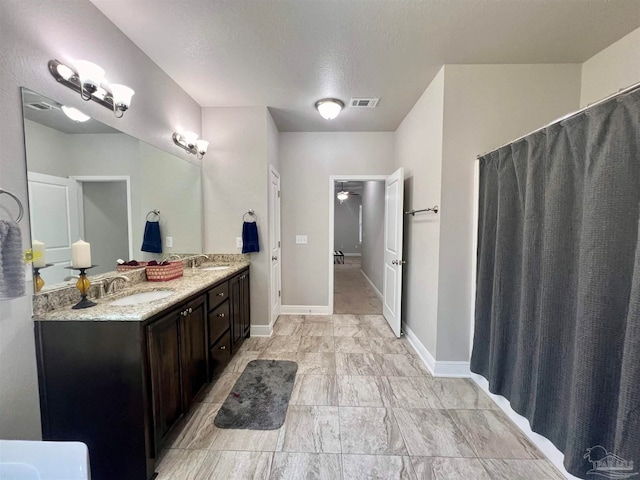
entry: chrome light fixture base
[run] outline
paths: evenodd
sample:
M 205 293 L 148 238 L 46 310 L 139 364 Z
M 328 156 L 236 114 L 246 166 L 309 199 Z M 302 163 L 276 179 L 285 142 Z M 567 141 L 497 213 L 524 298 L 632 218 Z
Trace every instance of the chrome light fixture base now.
M 173 136 L 173 140 L 176 145 L 183 149 L 188 153 L 196 155 L 197 158 L 201 160 L 206 153 L 208 146 L 209 142 L 197 138 L 197 135 L 190 133 L 189 136 L 192 139 L 188 139 L 186 134 L 182 134 L 174 131 Z
M 81 81 L 78 72 L 73 68 L 55 59 L 48 61 L 48 68 L 52 76 L 61 84 L 79 93 L 82 99 L 86 101 L 92 100 L 113 112 L 116 118 L 121 118 L 129 107 L 129 105 L 122 103 L 114 103 L 114 98 L 107 85 L 99 86 L 88 84 L 83 85 Z M 61 74 L 61 71 L 65 71 L 66 75 Z M 133 95 L 132 89 L 130 94 Z

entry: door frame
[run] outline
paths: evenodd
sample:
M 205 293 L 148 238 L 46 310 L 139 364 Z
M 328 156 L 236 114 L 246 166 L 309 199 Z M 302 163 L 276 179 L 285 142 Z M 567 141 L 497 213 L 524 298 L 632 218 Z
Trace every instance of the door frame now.
M 334 256 L 333 256 L 335 221 L 335 183 L 342 181 L 385 181 L 390 175 L 330 175 L 329 180 L 329 241 L 328 264 L 329 268 L 328 297 L 328 314 L 332 315 L 334 311 Z
M 279 274 L 279 278 L 275 279 L 273 275 L 273 270 L 271 267 L 271 261 L 269 257 L 269 281 L 270 285 L 269 290 L 269 302 L 270 324 L 272 327 L 279 315 L 282 305 L 282 298 L 280 295 L 277 311 L 272 311 L 271 299 L 275 289 L 281 289 L 282 281 L 282 248 L 280 244 L 278 248 L 280 257 L 278 261 L 280 262 Z M 277 176 L 279 181 L 279 192 L 281 192 L 282 188 L 281 182 L 282 178 L 278 170 L 273 167 L 273 165 L 269 165 L 268 189 L 269 188 L 268 194 L 270 198 L 272 188 L 271 177 L 273 175 Z M 276 228 L 279 230 L 278 237 L 282 242 L 281 233 L 281 226 L 282 222 L 281 211 L 281 201 L 280 201 L 273 207 L 278 210 L 277 223 Z M 268 201 L 268 212 L 269 216 L 268 227 L 271 228 L 272 215 L 276 212 L 270 210 L 270 204 Z M 270 257 L 273 250 L 273 246 L 271 243 L 272 236 L 270 231 L 269 234 L 269 245 L 268 256 Z
M 78 192 L 79 218 L 81 235 L 84 239 L 84 225 L 83 208 L 84 197 L 83 190 L 83 183 L 98 183 L 121 182 L 126 182 L 127 200 L 128 232 L 129 254 L 129 259 L 133 259 L 133 241 L 132 218 L 131 185 L 130 176 L 70 176 L 69 178 L 76 181 L 78 185 Z

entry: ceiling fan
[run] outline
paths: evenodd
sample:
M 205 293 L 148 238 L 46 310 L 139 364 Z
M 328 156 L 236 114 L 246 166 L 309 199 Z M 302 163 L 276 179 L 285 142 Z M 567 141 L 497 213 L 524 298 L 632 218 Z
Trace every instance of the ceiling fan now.
M 340 202 L 341 205 L 345 200 L 347 200 L 349 196 L 359 196 L 361 195 L 355 192 L 351 192 L 344 190 L 344 182 L 340 182 L 341 184 L 341 189 L 337 194 L 337 198 Z

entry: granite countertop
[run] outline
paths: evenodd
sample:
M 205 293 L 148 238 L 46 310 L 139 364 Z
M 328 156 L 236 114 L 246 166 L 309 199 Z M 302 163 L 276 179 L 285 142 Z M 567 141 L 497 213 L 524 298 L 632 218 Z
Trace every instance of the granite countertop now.
M 231 277 L 236 273 L 250 265 L 250 261 L 227 262 L 223 264 L 230 267 L 225 270 L 207 271 L 202 268 L 219 265 L 215 263 L 202 265 L 196 269 L 185 268 L 183 277 L 174 280 L 163 282 L 146 282 L 138 283 L 122 290 L 116 294 L 100 299 L 90 298 L 98 305 L 85 309 L 73 310 L 70 306 L 58 309 L 45 313 L 34 315 L 33 320 L 38 321 L 143 321 L 155 315 L 176 305 L 197 293 L 207 289 L 217 283 Z M 114 300 L 134 294 L 155 290 L 174 290 L 173 294 L 165 298 L 135 305 L 123 306 L 116 306 L 110 305 Z

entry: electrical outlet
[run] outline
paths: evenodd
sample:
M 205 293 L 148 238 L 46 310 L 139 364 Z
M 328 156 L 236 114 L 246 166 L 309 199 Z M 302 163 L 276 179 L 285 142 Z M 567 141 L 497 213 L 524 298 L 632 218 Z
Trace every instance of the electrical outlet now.
M 307 236 L 305 235 L 296 235 L 296 244 L 307 244 Z
M 238 248 L 242 248 L 243 246 L 243 244 L 242 237 L 236 237 L 236 247 Z
M 169 236 L 167 236 L 165 240 L 165 244 L 167 248 L 172 248 L 173 246 L 173 237 Z

